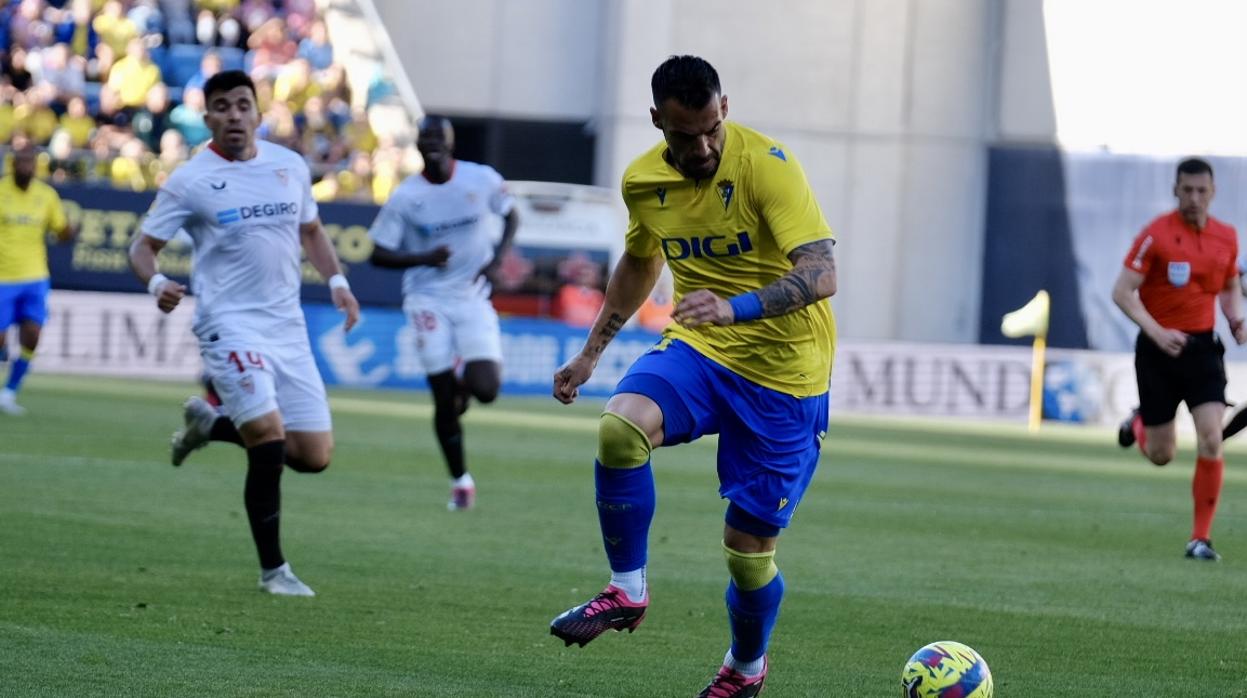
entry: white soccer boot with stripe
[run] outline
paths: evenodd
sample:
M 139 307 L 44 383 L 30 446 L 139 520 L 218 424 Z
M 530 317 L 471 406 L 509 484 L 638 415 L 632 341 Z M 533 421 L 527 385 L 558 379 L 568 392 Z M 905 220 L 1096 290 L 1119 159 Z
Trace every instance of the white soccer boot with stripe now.
M 309 597 L 315 596 L 315 592 L 295 576 L 288 562 L 275 569 L 262 572 L 258 585 L 261 590 L 274 595 Z
M 190 453 L 206 445 L 209 441 L 213 425 L 219 414 L 215 408 L 205 400 L 197 396 L 192 396 L 186 400 L 183 406 L 185 427 L 171 435 L 171 464 L 179 467 Z

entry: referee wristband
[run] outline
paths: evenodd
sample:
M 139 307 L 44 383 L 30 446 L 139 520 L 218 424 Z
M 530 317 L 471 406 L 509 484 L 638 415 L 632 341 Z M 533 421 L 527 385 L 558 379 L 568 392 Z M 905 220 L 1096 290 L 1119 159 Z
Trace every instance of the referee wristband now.
M 350 285 L 346 278 L 343 274 L 339 273 L 330 277 L 327 282 L 330 289 L 335 290 L 340 288 L 350 290 Z
M 735 296 L 728 301 L 733 310 L 734 318 L 734 322 L 743 322 L 756 320 L 762 317 L 763 307 L 760 298 L 756 292 L 749 292 Z
M 149 281 L 147 287 L 149 293 L 154 296 L 158 296 L 162 285 L 169 280 L 164 274 L 156 273 Z

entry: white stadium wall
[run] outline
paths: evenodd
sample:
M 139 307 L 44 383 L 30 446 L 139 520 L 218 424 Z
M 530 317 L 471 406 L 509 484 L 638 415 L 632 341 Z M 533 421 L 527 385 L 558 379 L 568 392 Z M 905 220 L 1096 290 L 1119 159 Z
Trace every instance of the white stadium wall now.
M 1001 7 L 990 0 L 722 0 L 711 5 L 681 0 L 375 0 L 425 108 L 457 113 L 589 121 L 597 134 L 596 183 L 614 187 L 630 159 L 660 138 L 648 120 L 650 73 L 671 53 L 697 53 L 718 67 L 734 118 L 783 140 L 800 159 L 841 242 L 837 250 L 842 292 L 834 301 L 843 337 L 967 343 L 977 340 L 987 144 L 993 138 Z

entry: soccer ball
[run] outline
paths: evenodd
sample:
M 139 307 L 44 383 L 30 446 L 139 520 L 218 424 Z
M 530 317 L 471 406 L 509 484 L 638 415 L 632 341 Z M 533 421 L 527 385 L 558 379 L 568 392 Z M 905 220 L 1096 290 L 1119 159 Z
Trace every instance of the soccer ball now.
M 940 641 L 926 645 L 912 655 L 904 667 L 901 677 L 902 698 L 991 698 L 993 694 L 993 683 L 990 671 L 984 659 L 972 648 L 954 641 Z

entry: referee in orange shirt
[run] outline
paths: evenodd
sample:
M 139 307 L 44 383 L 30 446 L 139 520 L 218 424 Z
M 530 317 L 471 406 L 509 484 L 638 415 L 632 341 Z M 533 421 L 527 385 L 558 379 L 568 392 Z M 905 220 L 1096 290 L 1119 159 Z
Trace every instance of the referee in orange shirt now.
M 1210 534 L 1223 478 L 1222 435 L 1226 379 L 1221 341 L 1214 331 L 1215 315 L 1214 300 L 1219 302 L 1237 344 L 1247 343 L 1237 262 L 1237 234 L 1233 227 L 1207 214 L 1216 190 L 1211 166 L 1203 159 L 1189 158 L 1178 164 L 1174 191 L 1179 208 L 1155 219 L 1135 238 L 1113 290 L 1113 300 L 1141 330 L 1136 343 L 1135 364 L 1140 404 L 1120 427 L 1118 441 L 1123 448 L 1137 443 L 1144 456 L 1157 465 L 1166 465 L 1176 453 L 1175 413 L 1179 403 L 1185 401 L 1195 423 L 1198 454 L 1192 488 L 1194 509 L 1193 530 L 1185 552 L 1187 558 L 1214 561 L 1221 559 L 1212 546 Z

